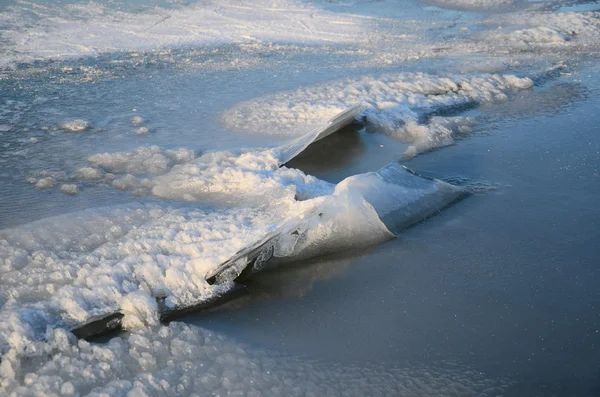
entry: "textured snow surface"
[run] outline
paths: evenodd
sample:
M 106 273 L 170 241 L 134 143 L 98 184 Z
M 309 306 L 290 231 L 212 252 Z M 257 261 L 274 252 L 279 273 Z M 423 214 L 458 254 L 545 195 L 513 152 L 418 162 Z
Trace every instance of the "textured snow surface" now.
M 364 114 L 366 121 L 380 131 L 411 144 L 405 155 L 413 155 L 437 147 L 451 144 L 455 135 L 468 133 L 475 120 L 462 117 L 443 117 L 434 115 L 436 111 L 464 106 L 471 106 L 485 103 L 505 101 L 520 90 L 532 88 L 533 82 L 528 78 L 520 78 L 513 75 L 501 75 L 491 74 L 442 77 L 420 73 L 399 73 L 380 76 L 367 76 L 322 84 L 264 97 L 242 103 L 225 112 L 223 116 L 224 121 L 232 128 L 254 133 L 296 134 L 308 125 L 317 124 L 356 103 L 362 102 L 368 106 Z
M 365 40 L 360 33 L 361 19 L 325 11 L 294 0 L 198 2 L 194 4 L 171 8 L 147 8 L 141 11 L 120 10 L 95 1 L 79 4 L 36 4 L 26 7 L 27 3 L 8 7 L 0 13 L 0 24 L 3 28 L 3 39 L 12 45 L 11 52 L 0 60 L 0 68 L 10 62 L 70 56 L 85 56 L 118 51 L 144 50 L 204 44 L 245 43 L 268 41 L 310 44 L 334 42 L 341 43 Z
M 496 45 L 525 49 L 535 46 L 552 46 L 558 48 L 564 47 L 571 48 L 583 47 L 588 51 L 598 47 L 600 36 L 600 13 L 596 12 L 576 13 L 529 12 L 520 12 L 507 15 L 497 15 L 484 22 L 491 26 L 497 26 L 496 32 L 490 31 L 487 35 L 486 40 Z
M 375 366 L 345 366 L 288 357 L 248 346 L 202 328 L 174 322 L 167 326 L 161 326 L 124 337 L 116 337 L 103 346 L 76 340 L 63 330 L 48 330 L 46 342 L 38 342 L 29 354 L 30 358 L 26 364 L 16 365 L 8 358 L 0 364 L 0 393 L 21 396 L 35 395 L 58 396 L 88 395 L 93 396 L 203 396 L 207 395 L 262 396 L 428 396 L 468 395 L 487 396 L 500 396 L 510 383 L 502 379 L 489 379 L 479 372 L 450 363 L 438 369 L 418 366 L 383 368 Z
M 521 0 L 428 0 L 425 2 L 439 7 L 453 9 L 461 10 L 484 11 L 495 11 L 513 8 L 521 3 Z

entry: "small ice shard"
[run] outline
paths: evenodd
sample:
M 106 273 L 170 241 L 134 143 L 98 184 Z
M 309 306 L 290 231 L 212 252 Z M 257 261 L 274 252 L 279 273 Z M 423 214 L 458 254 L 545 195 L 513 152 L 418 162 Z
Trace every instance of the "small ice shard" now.
M 77 194 L 79 190 L 78 186 L 74 184 L 63 184 L 60 189 L 62 193 L 73 195 Z
M 37 138 L 33 137 L 29 139 L 29 142 L 34 144 L 38 142 Z
M 84 120 L 78 119 L 74 119 L 76 120 L 62 124 L 61 127 L 64 130 L 68 132 L 82 132 L 86 130 L 90 127 L 90 123 Z
M 147 135 L 149 132 L 148 128 L 144 127 L 141 127 L 137 129 L 136 128 L 135 133 L 138 135 Z
M 56 182 L 56 180 L 52 177 L 46 177 L 41 179 L 37 182 L 35 186 L 40 189 L 42 189 L 51 188 L 55 186 Z
M 35 184 L 37 183 L 37 179 L 32 177 L 26 179 L 26 182 L 31 184 Z
M 131 121 L 132 125 L 137 126 L 143 123 L 144 121 L 144 119 L 142 117 L 138 116 L 134 116 Z

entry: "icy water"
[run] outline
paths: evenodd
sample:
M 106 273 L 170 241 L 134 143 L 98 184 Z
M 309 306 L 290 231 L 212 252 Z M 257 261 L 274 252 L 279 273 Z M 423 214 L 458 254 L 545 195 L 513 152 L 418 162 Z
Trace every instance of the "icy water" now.
M 599 67 L 600 19 L 595 2 L 526 2 L 507 0 L 366 1 L 332 2 L 59 1 L 4 1 L 0 10 L 0 395 L 224 395 L 581 396 L 600 396 L 600 208 Z M 246 282 L 249 293 L 209 312 L 190 313 L 169 324 L 159 324 L 157 297 L 172 309 L 197 304 L 226 292 L 231 285 L 209 285 L 203 277 L 239 250 L 290 224 L 303 224 L 303 242 L 278 247 L 282 267 L 259 274 Z M 396 160 L 422 175 L 448 181 L 473 194 L 393 238 L 378 212 L 379 201 L 418 202 L 424 193 L 414 187 L 382 185 L 372 173 Z M 282 161 L 281 148 L 358 102 L 366 109 L 350 126 L 311 146 L 291 161 Z M 92 319 L 120 311 L 126 331 L 89 342 L 78 340 L 68 331 Z M 320 247 L 334 254 L 297 261 Z

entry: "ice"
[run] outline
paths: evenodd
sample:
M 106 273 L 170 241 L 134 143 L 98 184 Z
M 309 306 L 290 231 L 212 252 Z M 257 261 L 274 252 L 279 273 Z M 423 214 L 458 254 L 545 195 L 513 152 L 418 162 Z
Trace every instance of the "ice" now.
M 220 334 L 198 327 L 175 322 L 167 326 L 160 326 L 128 336 L 114 338 L 102 346 L 75 340 L 63 330 L 48 330 L 47 342 L 38 344 L 37 350 L 30 354 L 30 363 L 26 366 L 13 366 L 14 362 L 7 358 L 1 363 L 0 394 L 24 396 L 40 393 L 46 395 L 72 395 L 75 391 L 81 395 L 104 396 L 136 395 L 191 396 L 217 395 L 276 396 L 306 395 L 311 396 L 387 396 L 391 395 L 416 396 L 476 395 L 483 396 L 502 395 L 510 383 L 504 379 L 491 379 L 478 371 L 452 363 L 437 367 L 411 366 L 380 367 L 375 365 L 342 365 L 324 362 L 304 360 L 279 354 L 238 342 Z
M 475 124 L 475 120 L 462 117 L 430 117 L 423 121 L 423 116 L 443 109 L 505 101 L 520 90 L 532 88 L 533 82 L 529 78 L 495 74 L 438 76 L 421 73 L 401 73 L 369 76 L 331 82 L 259 98 L 237 105 L 223 113 L 223 120 L 232 128 L 252 133 L 289 134 L 295 135 L 305 125 L 317 124 L 355 103 L 363 103 L 368 106 L 364 114 L 367 122 L 377 130 L 411 144 L 405 155 L 414 155 L 430 149 L 451 144 L 457 134 L 464 134 Z

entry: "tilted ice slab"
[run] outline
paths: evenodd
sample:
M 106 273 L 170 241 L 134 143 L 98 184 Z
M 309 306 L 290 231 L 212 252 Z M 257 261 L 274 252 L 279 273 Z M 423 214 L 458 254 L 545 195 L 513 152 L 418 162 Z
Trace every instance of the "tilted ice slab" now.
M 336 186 L 280 165 L 315 140 L 351 121 L 360 109 L 359 105 L 290 144 L 278 148 L 238 153 L 211 153 L 194 158 L 184 151 L 167 152 L 154 149 L 153 156 L 118 154 L 114 156 L 93 157 L 95 165 L 102 164 L 114 172 L 141 172 L 140 161 L 153 160 L 143 165 L 150 171 L 145 179 L 149 187 L 146 192 L 160 197 L 168 191 L 170 199 L 201 202 L 214 197 L 233 205 L 208 212 L 184 205 L 132 205 L 97 209 L 40 220 L 17 228 L 0 231 L 0 270 L 2 277 L 0 324 L 0 347 L 3 353 L 17 355 L 26 352 L 30 343 L 43 337 L 48 326 L 74 329 L 91 321 L 106 319 L 118 313 L 117 325 L 136 328 L 155 324 L 163 317 L 204 303 L 233 290 L 233 281 L 246 267 L 251 271 L 261 270 L 255 259 L 276 264 L 351 248 L 375 244 L 393 236 L 388 229 L 396 231 L 428 216 L 464 195 L 462 190 L 442 182 L 420 178 L 394 163 L 379 172 L 351 177 Z M 76 172 L 84 180 L 93 181 L 116 174 L 90 167 Z
M 395 73 L 378 76 L 369 76 L 340 80 L 267 96 L 241 103 L 226 111 L 222 116 L 225 123 L 231 128 L 247 132 L 296 135 L 302 131 L 302 126 L 317 124 L 357 102 L 365 104 L 366 108 L 364 115 L 366 122 L 376 130 L 400 139 L 410 144 L 407 155 L 413 155 L 434 148 L 451 144 L 455 136 L 468 132 L 475 121 L 469 118 L 440 116 L 435 112 L 459 110 L 485 103 L 506 101 L 520 90 L 532 88 L 533 82 L 528 78 L 520 78 L 513 75 L 499 75 L 495 74 L 438 76 L 421 73 Z

